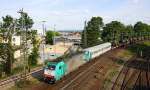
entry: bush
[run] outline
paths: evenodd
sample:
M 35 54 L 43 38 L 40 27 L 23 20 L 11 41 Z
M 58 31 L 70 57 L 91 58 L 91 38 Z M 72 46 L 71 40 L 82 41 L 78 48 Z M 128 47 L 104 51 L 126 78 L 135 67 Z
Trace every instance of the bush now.
M 20 88 L 27 87 L 25 86 L 31 85 L 31 81 L 27 80 L 20 80 L 16 82 L 15 85 L 16 87 Z
M 28 64 L 31 66 L 36 66 L 38 61 L 37 60 L 39 56 L 38 49 L 39 48 L 34 47 L 31 54 L 29 56 L 28 61 L 29 59 Z
M 24 67 L 23 66 L 19 66 L 15 68 L 14 68 L 12 72 L 12 74 L 15 74 L 23 71 Z

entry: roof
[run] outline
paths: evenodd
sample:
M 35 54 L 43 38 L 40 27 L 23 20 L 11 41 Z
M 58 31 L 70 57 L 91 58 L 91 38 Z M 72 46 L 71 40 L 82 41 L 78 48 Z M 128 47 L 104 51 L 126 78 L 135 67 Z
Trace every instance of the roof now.
M 106 43 L 105 43 L 95 46 L 84 49 L 84 51 L 88 51 L 93 52 L 97 50 L 98 49 L 100 49 L 104 47 L 109 46 L 112 44 L 108 42 Z
M 47 62 L 57 63 L 63 61 L 63 59 L 61 58 L 57 58 L 49 61 Z

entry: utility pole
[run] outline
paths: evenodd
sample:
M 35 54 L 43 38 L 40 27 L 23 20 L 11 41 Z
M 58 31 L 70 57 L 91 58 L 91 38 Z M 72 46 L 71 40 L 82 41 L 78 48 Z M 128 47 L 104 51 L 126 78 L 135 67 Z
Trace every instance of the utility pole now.
M 140 53 L 140 57 L 143 57 L 143 53 L 141 49 Z
M 26 73 L 27 75 L 26 68 L 28 64 L 27 59 L 27 30 L 25 26 L 25 24 L 24 20 L 25 22 L 24 17 L 24 13 L 23 9 L 19 10 L 18 13 L 20 13 L 21 17 L 21 28 L 20 32 L 21 36 L 20 34 L 21 41 L 20 39 L 20 44 L 22 48 L 21 52 L 20 52 L 22 56 L 23 53 L 23 58 L 22 59 L 24 60 L 22 60 L 24 63 L 24 79 L 26 79 Z M 24 35 L 24 33 L 25 33 L 25 34 Z
M 87 47 L 87 29 L 86 31 L 87 22 L 85 20 L 84 25 L 84 47 Z
M 42 25 L 43 33 L 42 38 L 42 42 L 43 46 L 42 44 L 43 48 L 43 57 L 42 58 L 44 63 L 45 57 L 45 52 L 44 47 L 45 49 L 45 42 L 46 44 L 45 39 L 45 22 L 47 21 L 42 21 Z
M 53 39 L 54 51 L 56 57 L 56 44 L 55 37 L 56 31 L 55 33 L 56 28 L 56 25 L 54 25 L 54 30 L 53 35 Z

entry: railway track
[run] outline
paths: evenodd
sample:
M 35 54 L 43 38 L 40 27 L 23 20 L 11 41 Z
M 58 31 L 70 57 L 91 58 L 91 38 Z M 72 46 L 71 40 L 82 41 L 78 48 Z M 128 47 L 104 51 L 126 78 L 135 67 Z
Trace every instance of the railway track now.
M 81 90 L 87 90 L 87 87 L 89 90 L 89 86 L 91 86 L 94 82 L 95 84 L 96 80 L 92 78 L 94 77 L 97 78 L 95 76 L 97 75 L 94 76 L 95 73 L 93 72 L 101 72 L 97 74 L 101 75 L 99 76 L 101 77 L 105 76 L 102 74 L 106 73 L 104 71 L 106 70 L 102 70 L 105 68 L 103 67 L 109 66 L 108 62 L 106 65 L 107 60 L 104 65 L 103 61 L 99 60 L 97 60 L 97 62 L 93 64 L 90 64 L 92 65 L 85 70 L 87 71 L 84 71 L 84 72 L 80 74 L 80 76 L 70 81 L 72 81 L 72 82 L 68 84 L 61 88 L 63 89 L 60 90 L 70 90 L 74 89 Z M 108 56 L 108 58 L 110 54 L 109 53 L 106 57 Z M 118 51 L 117 49 L 116 51 Z M 83 87 L 84 85 L 84 89 Z M 88 82 L 89 81 L 91 82 Z
M 127 77 L 129 78 L 124 81 L 125 83 L 122 84 L 121 89 L 121 90 L 125 90 L 130 89 L 133 87 L 135 82 L 139 76 L 139 75 L 141 72 L 140 73 L 138 69 L 131 68 L 129 67 L 130 70 L 134 70 L 130 73 L 132 73 L 130 77 L 127 72 L 126 77 Z M 134 63 L 136 67 L 137 65 L 139 69 L 142 65 L 136 62 Z
M 83 85 L 87 85 L 88 87 L 88 83 L 85 80 L 87 79 L 88 81 L 89 77 L 93 77 L 91 75 L 92 70 L 97 69 L 99 69 L 95 71 L 101 71 L 103 66 L 104 65 L 99 64 L 102 63 L 96 59 L 100 59 L 102 57 L 99 57 L 95 59 L 90 61 L 91 62 L 85 63 L 87 64 L 80 67 L 76 70 L 74 71 L 76 72 L 72 72 L 62 78 L 61 80 L 57 81 L 55 85 L 51 85 L 43 83 L 41 84 L 43 85 L 42 88 L 36 89 L 37 90 L 57 90 L 61 88 L 61 90 L 66 90 L 75 89 L 77 86 L 80 90 L 81 87 L 80 87 L 83 83 L 87 83 Z M 120 85 L 122 86 L 121 89 L 123 90 L 123 89 L 128 87 L 125 87 L 129 85 L 128 84 L 127 82 L 131 82 L 130 79 L 131 81 L 131 77 L 135 76 L 133 75 L 132 74 L 130 78 L 126 76 L 125 77 L 123 81 L 125 81 Z M 18 77 L 12 77 L 12 78 L 5 81 L 6 80 L 2 81 L 0 81 L 0 86 L 2 86 L 6 84 L 1 85 L 1 82 L 7 83 L 14 82 L 16 80 L 22 79 L 20 77 L 20 76 Z M 114 53 L 119 51 L 119 48 L 115 49 L 101 56 L 108 57 Z M 122 72 L 127 73 L 131 72 L 129 71 L 131 70 L 127 68 Z M 149 72 L 146 74 L 148 79 L 150 80 L 150 76 Z M 35 72 L 33 72 L 27 75 L 29 76 L 33 73 Z M 137 77 L 141 76 L 140 75 L 140 74 L 136 76 Z M 149 80 L 148 83 L 147 81 L 148 85 L 150 85 Z M 84 78 L 82 79 L 80 81 L 80 78 Z M 91 70 L 91 72 L 87 71 L 90 70 Z M 112 90 L 116 90 L 118 89 L 114 89 Z M 137 79 L 136 84 L 138 81 Z M 104 73 L 100 74 L 103 75 L 103 74 Z M 91 81 L 90 85 L 92 83 Z M 116 81 L 115 83 L 117 84 Z M 73 84 L 74 83 L 76 84 Z
M 146 69 L 144 70 L 140 70 L 140 71 L 139 75 L 132 89 L 135 90 L 150 90 L 150 83 L 149 85 L 150 81 L 150 73 L 149 69 L 150 71 L 149 67 L 150 63 L 150 59 L 148 58 L 146 58 L 146 62 L 147 60 L 146 65 Z M 149 56 L 148 55 L 148 57 L 149 57 Z
M 15 75 L 3 80 L 0 80 L 0 87 L 2 87 L 8 84 L 13 83 L 14 83 L 19 80 L 22 79 L 30 77 L 31 75 L 42 70 L 43 69 L 37 69 L 39 70 L 34 70 L 31 72 L 26 74 L 26 76 L 22 74 Z
M 128 90 L 128 89 L 132 90 L 130 89 L 135 90 L 150 90 L 150 71 L 149 67 L 150 63 L 149 56 L 143 59 L 140 59 L 136 58 L 136 57 L 131 60 L 132 61 L 128 63 L 128 62 L 125 64 L 123 68 L 120 72 L 117 78 L 116 79 L 116 80 L 112 87 L 112 90 Z
M 121 90 L 121 89 L 124 85 L 125 82 L 127 78 L 127 75 L 130 70 L 131 69 L 125 66 L 129 63 L 127 62 L 126 62 L 123 67 L 119 74 L 118 75 L 112 87 L 112 90 Z M 133 58 L 129 61 L 132 61 L 137 57 L 131 57 Z
M 88 78 L 93 76 L 92 75 L 91 72 L 92 74 L 91 70 L 93 70 L 97 68 L 101 62 L 100 59 L 99 61 L 95 63 L 89 67 L 83 72 L 81 73 L 76 77 L 72 80 L 71 79 L 70 83 L 67 84 L 60 89 L 61 90 L 67 90 L 76 89 L 73 87 L 77 87 L 75 88 L 80 87 L 80 84 L 86 82 L 86 78 L 87 80 Z M 101 69 L 103 68 L 98 68 Z M 81 79 L 81 77 L 82 77 L 82 78 Z
M 106 58 L 108 58 L 113 55 L 115 56 L 117 52 L 121 52 L 119 51 L 123 49 L 118 48 L 120 49 L 117 49 L 110 51 L 109 52 L 104 54 L 99 57 L 96 58 L 92 60 L 87 63 L 86 63 L 74 71 L 68 74 L 55 83 L 56 84 L 51 85 L 43 83 L 42 83 L 38 86 L 33 87 L 30 89 L 29 90 L 35 89 L 38 90 L 75 90 L 73 89 L 78 90 L 89 90 L 87 89 L 91 90 L 93 87 L 97 87 L 98 88 L 101 86 L 99 86 L 100 84 L 96 82 L 100 82 L 101 81 L 97 75 L 100 75 L 100 78 L 103 77 L 107 70 L 103 70 L 108 68 L 105 68 L 110 66 L 110 64 L 111 63 L 107 62 Z M 95 82 L 98 85 L 96 86 L 95 86 Z M 96 88 L 94 88 L 94 89 L 95 90 Z M 90 88 L 91 86 L 92 88 Z

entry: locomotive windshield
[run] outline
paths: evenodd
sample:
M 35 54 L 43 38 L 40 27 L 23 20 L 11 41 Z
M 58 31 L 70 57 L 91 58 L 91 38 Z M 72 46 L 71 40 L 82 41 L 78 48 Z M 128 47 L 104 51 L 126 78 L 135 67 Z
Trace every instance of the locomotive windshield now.
M 55 67 L 57 66 L 53 65 L 48 65 L 47 69 L 54 70 L 55 70 Z

